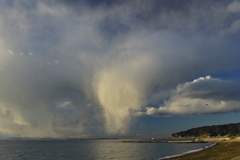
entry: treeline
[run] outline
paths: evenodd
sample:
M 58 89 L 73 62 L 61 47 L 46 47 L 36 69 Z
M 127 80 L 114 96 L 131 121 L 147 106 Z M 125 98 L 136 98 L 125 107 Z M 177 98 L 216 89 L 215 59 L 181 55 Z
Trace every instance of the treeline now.
M 206 126 L 190 129 L 188 130 L 175 133 L 172 134 L 170 138 L 189 138 L 206 137 L 212 137 L 229 136 L 239 136 L 240 134 L 240 123 L 232 123 L 230 124 L 218 125 Z

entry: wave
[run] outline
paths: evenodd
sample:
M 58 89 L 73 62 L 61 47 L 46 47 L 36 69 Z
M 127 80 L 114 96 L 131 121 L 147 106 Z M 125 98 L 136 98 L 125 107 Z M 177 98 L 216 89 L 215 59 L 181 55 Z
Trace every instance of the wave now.
M 198 152 L 204 150 L 213 146 L 217 144 L 216 143 L 212 143 L 214 144 L 211 144 L 207 146 L 206 146 L 203 148 L 201 148 L 193 150 L 187 151 L 183 153 L 175 155 L 168 156 L 157 159 L 159 160 L 163 160 L 167 159 L 181 156 L 189 154 Z

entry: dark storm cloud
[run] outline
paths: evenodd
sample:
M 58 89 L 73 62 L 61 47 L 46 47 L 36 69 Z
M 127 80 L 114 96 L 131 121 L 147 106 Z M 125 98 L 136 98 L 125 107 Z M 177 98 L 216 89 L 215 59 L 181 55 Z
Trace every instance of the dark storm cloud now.
M 95 7 L 103 5 L 109 7 L 111 7 L 113 5 L 118 5 L 122 3 L 126 2 L 126 0 L 113 0 L 115 1 L 111 0 L 61 0 L 59 1 L 61 2 L 67 5 L 69 5 L 73 7 L 78 7 L 79 3 L 80 4 L 86 5 L 91 7 Z M 56 1 L 56 2 L 60 2 L 58 1 Z
M 239 110 L 238 97 L 239 82 L 221 80 L 209 77 L 199 78 L 207 75 L 240 68 L 239 61 L 240 57 L 239 36 L 240 26 L 239 19 L 240 1 L 215 1 L 211 0 L 199 1 L 171 1 L 167 0 L 157 1 L 34 1 L 28 0 L 24 1 L 0 1 L 0 88 L 0 131 L 3 135 L 40 137 L 45 136 L 62 137 L 76 136 L 105 132 L 109 134 L 125 134 L 134 120 L 134 114 L 158 116 L 187 115 L 233 112 Z M 195 82 L 186 82 L 196 78 Z M 155 104 L 154 108 L 149 104 Z
M 135 26 L 131 29 L 141 28 L 141 27 L 154 29 L 157 30 L 165 29 L 170 30 L 176 30 L 176 29 L 184 31 L 189 32 L 189 30 L 193 32 L 201 32 L 205 31 L 212 32 L 216 31 L 216 28 L 220 29 L 226 25 L 230 21 L 240 17 L 237 15 L 226 14 L 226 7 L 234 1 L 224 0 L 220 1 L 214 0 L 205 0 L 201 1 L 195 0 L 159 0 L 121 1 L 107 1 L 109 0 L 96 1 L 64 1 L 63 2 L 80 11 L 79 4 L 85 4 L 89 7 L 101 8 L 105 10 L 105 12 L 110 14 L 107 15 L 108 19 L 106 26 L 111 27 L 110 32 L 113 30 L 112 27 L 117 26 L 114 21 L 122 21 L 125 14 L 127 14 L 128 18 L 133 21 L 125 21 L 125 26 L 131 25 L 133 22 Z M 115 12 L 117 14 L 112 14 L 111 10 L 119 9 L 120 7 L 121 13 Z M 109 20 L 112 20 L 114 24 L 110 23 L 109 24 Z M 116 15 L 120 16 L 121 18 L 116 17 Z

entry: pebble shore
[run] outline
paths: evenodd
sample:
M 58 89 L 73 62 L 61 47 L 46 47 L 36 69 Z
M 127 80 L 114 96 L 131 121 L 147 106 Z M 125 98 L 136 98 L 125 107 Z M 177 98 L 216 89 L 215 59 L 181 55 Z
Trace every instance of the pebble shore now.
M 225 141 L 218 143 L 214 146 L 199 152 L 194 153 L 178 157 L 168 159 L 171 160 L 240 160 L 240 141 L 234 141 L 228 140 L 230 141 Z

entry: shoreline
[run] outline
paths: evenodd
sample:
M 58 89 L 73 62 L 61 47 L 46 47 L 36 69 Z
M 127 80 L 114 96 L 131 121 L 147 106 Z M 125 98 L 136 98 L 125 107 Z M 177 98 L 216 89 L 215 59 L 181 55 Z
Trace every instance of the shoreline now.
M 225 141 L 216 143 L 214 146 L 207 147 L 207 148 L 202 150 L 191 153 L 187 153 L 183 155 L 175 155 L 177 156 L 176 158 L 173 154 L 174 157 L 168 156 L 169 157 L 164 157 L 161 159 L 176 160 L 203 160 L 201 159 L 208 160 L 212 159 L 217 160 L 240 160 L 240 141 L 234 141 L 228 140 L 230 141 Z
M 202 141 L 198 141 L 186 140 L 184 141 L 122 141 L 122 143 L 207 143 L 209 142 Z
M 204 147 L 205 148 L 194 149 L 196 150 L 191 150 L 184 152 L 180 154 L 172 155 L 159 158 L 158 160 L 163 160 L 176 158 L 184 156 L 190 154 L 196 153 L 207 149 L 212 147 L 216 145 L 218 143 L 213 143 L 209 145 Z

